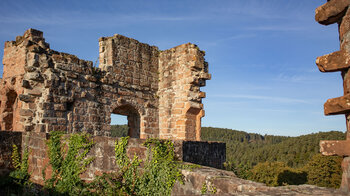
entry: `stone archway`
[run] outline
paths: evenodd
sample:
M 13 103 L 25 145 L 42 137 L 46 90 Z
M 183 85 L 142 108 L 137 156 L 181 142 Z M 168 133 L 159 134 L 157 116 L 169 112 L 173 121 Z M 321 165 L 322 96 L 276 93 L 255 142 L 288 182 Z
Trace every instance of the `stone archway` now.
M 124 105 L 116 107 L 112 112 L 112 114 L 116 114 L 120 115 L 127 116 L 128 124 L 128 135 L 132 138 L 140 138 L 140 115 L 138 111 L 132 106 L 128 104 L 126 105 Z

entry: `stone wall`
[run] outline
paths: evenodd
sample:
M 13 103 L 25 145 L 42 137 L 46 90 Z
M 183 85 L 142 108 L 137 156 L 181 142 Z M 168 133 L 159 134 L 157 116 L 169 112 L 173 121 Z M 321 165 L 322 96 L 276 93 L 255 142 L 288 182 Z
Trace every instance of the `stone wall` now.
M 210 79 L 208 72 L 208 65 L 204 59 L 204 53 L 192 44 L 184 44 L 169 50 L 161 51 L 157 48 L 117 34 L 111 37 L 104 37 L 99 39 L 100 53 L 100 59 L 99 68 L 93 66 L 92 62 L 79 59 L 76 56 L 51 50 L 43 37 L 43 33 L 37 30 L 28 29 L 23 36 L 17 36 L 16 41 L 6 42 L 3 61 L 4 71 L 0 86 L 0 119 L 1 129 L 22 131 L 41 132 L 48 132 L 56 130 L 65 131 L 69 133 L 82 131 L 101 136 L 106 136 L 110 135 L 111 114 L 118 114 L 127 116 L 130 136 L 136 138 L 143 138 L 158 137 L 163 139 L 200 140 L 200 129 L 201 119 L 204 115 L 201 99 L 205 97 L 205 93 L 200 91 L 200 87 L 205 85 L 205 80 Z
M 208 166 L 221 169 L 224 169 L 223 164 L 226 160 L 226 145 L 225 143 L 213 142 L 209 142 L 187 141 L 178 141 L 182 143 L 182 151 L 183 153 L 182 158 L 183 156 L 182 161 L 187 162 L 193 163 L 205 166 Z
M 200 135 L 201 119 L 204 115 L 203 105 L 200 100 L 205 97 L 205 93 L 200 91 L 200 87 L 205 85 L 205 80 L 210 79 L 210 74 L 208 74 L 208 65 L 204 60 L 204 52 L 199 50 L 197 46 L 189 43 L 187 43 L 165 51 L 162 51 L 159 56 L 160 61 L 159 66 L 159 110 L 160 138 L 200 140 Z
M 342 179 L 341 189 L 348 192 L 350 191 L 350 156 L 350 131 L 350 70 L 349 72 L 350 64 L 350 8 L 349 10 L 350 0 L 328 0 L 325 4 L 317 8 L 315 18 L 320 24 L 327 25 L 337 23 L 339 31 L 340 50 L 317 58 L 316 63 L 321 72 L 333 72 L 340 71 L 343 81 L 344 95 L 340 97 L 327 100 L 324 106 L 324 111 L 325 115 L 331 115 L 344 114 L 346 118 L 346 123 L 347 129 L 346 140 L 342 141 L 320 141 L 320 150 L 323 155 L 337 155 L 345 157 L 342 163 L 343 174 Z
M 158 99 L 157 95 L 158 87 L 158 54 L 159 52 L 157 47 L 141 43 L 136 40 L 132 39 L 117 34 L 112 37 L 104 38 L 100 38 L 99 42 L 100 48 L 100 62 L 99 66 L 101 70 L 106 71 L 107 75 L 107 82 L 113 84 L 118 91 L 115 93 L 119 95 L 116 100 L 111 100 L 111 105 L 106 115 L 107 117 L 107 122 L 110 122 L 110 113 L 125 115 L 128 116 L 128 119 L 130 130 L 135 137 L 147 138 L 152 137 L 157 137 L 159 132 L 158 115 Z
M 46 178 L 50 177 L 52 173 L 52 169 L 49 165 L 48 150 L 46 142 L 49 137 L 48 133 L 23 132 L 5 131 L 0 131 L 0 174 L 6 175 L 12 168 L 11 162 L 12 146 L 14 143 L 21 149 L 28 146 L 29 154 L 29 171 L 31 175 L 31 180 L 36 183 L 40 184 L 44 183 L 42 174 L 44 169 L 46 174 Z M 202 165 L 204 164 L 213 167 L 221 168 L 226 159 L 225 148 L 222 148 L 223 143 L 194 141 L 189 145 L 200 147 L 202 148 L 188 148 L 188 144 L 186 141 L 176 140 L 174 141 L 175 155 L 178 161 L 185 161 L 192 157 L 190 162 Z M 84 180 L 91 181 L 98 175 L 100 175 L 105 172 L 112 172 L 118 169 L 115 163 L 115 142 L 121 138 L 116 138 L 101 136 L 93 136 L 94 146 L 87 156 L 94 157 L 94 161 L 89 166 L 86 171 L 81 177 Z M 127 147 L 127 154 L 131 160 L 135 154 L 142 160 L 146 160 L 149 152 L 143 144 L 146 140 L 144 139 L 130 138 Z M 204 162 L 200 157 L 204 156 L 206 157 Z M 213 146 L 221 146 L 221 148 L 213 148 Z M 203 149 L 207 150 L 204 153 Z M 210 155 L 217 155 L 215 156 L 208 156 Z

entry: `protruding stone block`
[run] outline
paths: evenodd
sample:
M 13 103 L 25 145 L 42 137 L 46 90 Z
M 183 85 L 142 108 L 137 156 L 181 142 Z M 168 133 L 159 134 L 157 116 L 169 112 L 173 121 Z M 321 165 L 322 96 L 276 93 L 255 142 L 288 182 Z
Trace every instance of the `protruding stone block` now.
M 331 0 L 329 1 L 323 5 L 317 8 L 315 12 L 315 20 L 321 24 L 326 25 L 332 24 L 340 21 L 341 19 L 344 15 L 347 8 L 350 4 L 350 0 Z
M 331 72 L 340 71 L 346 69 L 350 67 L 350 56 L 346 51 L 342 50 L 336 52 L 319 57 L 316 59 L 316 63 L 318 67 L 321 72 Z
M 350 112 L 350 96 L 349 94 L 341 97 L 330 99 L 328 99 L 324 105 L 324 111 L 325 115 L 332 115 L 341 114 L 345 114 Z
M 333 155 L 342 156 L 350 156 L 350 141 L 345 140 L 341 141 L 333 140 L 323 140 L 325 141 L 320 141 L 320 152 L 324 155 L 329 156 Z

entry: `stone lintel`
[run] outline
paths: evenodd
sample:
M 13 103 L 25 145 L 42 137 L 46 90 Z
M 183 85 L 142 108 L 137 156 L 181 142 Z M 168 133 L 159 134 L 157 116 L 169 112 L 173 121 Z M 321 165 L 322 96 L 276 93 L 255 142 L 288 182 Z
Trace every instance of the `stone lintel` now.
M 348 140 L 323 140 L 325 141 L 320 141 L 320 151 L 322 154 L 323 155 L 330 156 L 334 155 L 343 156 L 350 156 L 350 141 Z
M 346 69 L 350 67 L 350 55 L 346 52 L 343 50 L 335 52 L 333 52 L 333 53 L 318 57 L 316 60 L 316 63 L 318 67 L 321 72 L 331 72 L 340 71 Z
M 315 20 L 321 24 L 326 25 L 332 24 L 340 21 L 344 15 L 348 6 L 350 5 L 350 0 L 331 0 L 319 7 L 315 10 Z
M 348 94 L 340 97 L 329 99 L 328 99 L 324 105 L 324 114 L 326 115 L 330 115 L 343 114 L 350 113 L 350 94 Z

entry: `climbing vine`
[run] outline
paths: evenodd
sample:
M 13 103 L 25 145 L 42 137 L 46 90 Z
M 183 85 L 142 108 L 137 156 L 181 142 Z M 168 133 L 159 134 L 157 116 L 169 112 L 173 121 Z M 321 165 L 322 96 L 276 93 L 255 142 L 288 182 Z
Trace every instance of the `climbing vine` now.
M 84 189 L 85 183 L 80 179 L 80 175 L 86 170 L 87 165 L 93 161 L 93 157 L 87 158 L 87 154 L 93 146 L 93 142 L 89 134 L 84 133 L 67 135 L 69 136 L 67 137 L 62 136 L 65 133 L 56 131 L 51 133 L 50 138 L 47 143 L 49 150 L 49 162 L 52 168 L 52 174 L 51 178 L 45 180 L 45 187 L 48 189 L 60 194 L 70 194 L 77 195 L 81 194 Z M 45 179 L 46 174 L 44 169 L 43 174 Z
M 174 150 L 174 144 L 170 141 L 163 141 L 156 139 L 148 139 L 144 144 L 148 149 L 150 153 L 144 163 L 135 155 L 130 160 L 126 152 L 129 137 L 125 137 L 115 142 L 115 154 L 116 160 L 119 170 L 114 173 L 104 174 L 101 176 L 96 178 L 91 184 L 94 193 L 102 195 L 107 195 L 111 193 L 118 195 L 170 195 L 173 187 L 176 181 L 182 182 L 182 175 L 180 169 L 182 167 L 179 163 L 175 161 Z M 141 163 L 143 164 L 143 169 L 139 168 Z
M 170 195 L 172 188 L 177 180 L 183 184 L 181 171 L 179 162 L 175 161 L 174 144 L 170 141 L 164 141 L 157 139 L 147 139 L 144 144 L 151 152 L 147 158 L 145 165 L 145 171 L 141 179 L 140 195 L 154 195 L 158 194 L 165 195 Z
M 148 151 L 146 160 L 142 161 L 138 156 L 129 157 L 127 154 L 127 146 L 129 141 L 129 137 L 125 137 L 121 138 L 115 142 L 115 158 L 118 169 L 114 172 L 108 173 L 104 173 L 100 176 L 97 176 L 92 182 L 88 183 L 81 180 L 80 176 L 86 169 L 89 164 L 93 161 L 93 157 L 86 156 L 94 144 L 89 134 L 82 133 L 66 135 L 62 132 L 55 131 L 50 133 L 50 137 L 47 143 L 48 148 L 49 164 L 44 167 L 43 174 L 46 191 L 51 195 L 147 195 L 170 195 L 173 187 L 177 180 L 182 183 L 182 178 L 181 169 L 190 167 L 184 166 L 175 160 L 174 145 L 171 141 L 166 141 L 155 139 L 148 139 L 143 145 L 147 147 Z M 28 149 L 25 150 L 21 161 L 17 146 L 13 146 L 12 161 L 17 173 L 11 173 L 21 184 L 25 181 L 29 182 L 28 163 Z M 48 179 L 45 179 L 48 166 L 52 167 L 52 173 Z
M 28 186 L 30 183 L 29 181 L 30 175 L 28 171 L 29 165 L 28 160 L 29 156 L 29 152 L 27 146 L 24 150 L 22 158 L 20 158 L 20 154 L 18 151 L 18 147 L 15 145 L 13 145 L 13 149 L 11 157 L 12 161 L 12 165 L 14 166 L 15 170 L 10 173 L 10 177 L 13 178 L 13 179 L 16 184 Z

